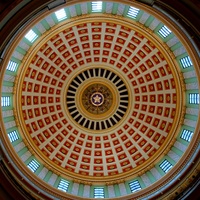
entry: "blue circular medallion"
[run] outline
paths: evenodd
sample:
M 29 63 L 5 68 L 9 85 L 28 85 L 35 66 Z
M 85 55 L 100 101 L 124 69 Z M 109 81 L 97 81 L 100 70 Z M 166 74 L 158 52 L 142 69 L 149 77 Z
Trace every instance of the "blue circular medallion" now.
M 99 92 L 96 92 L 92 94 L 91 97 L 91 103 L 95 106 L 101 106 L 104 102 L 104 98 L 103 94 Z

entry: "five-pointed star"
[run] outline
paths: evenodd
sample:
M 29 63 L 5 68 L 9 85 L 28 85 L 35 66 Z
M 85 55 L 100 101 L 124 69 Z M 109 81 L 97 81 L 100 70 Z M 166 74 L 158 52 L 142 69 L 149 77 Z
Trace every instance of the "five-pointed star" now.
M 95 103 L 100 103 L 101 97 L 99 95 L 95 95 L 97 96 L 93 97 Z

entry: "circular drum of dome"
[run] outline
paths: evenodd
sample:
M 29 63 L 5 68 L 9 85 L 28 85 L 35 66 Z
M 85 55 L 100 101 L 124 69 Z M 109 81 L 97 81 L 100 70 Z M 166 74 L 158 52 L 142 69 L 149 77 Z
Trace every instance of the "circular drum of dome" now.
M 75 122 L 85 128 L 92 130 L 104 130 L 114 126 L 122 119 L 127 111 L 128 106 L 129 102 L 129 95 L 127 87 L 123 80 L 116 73 L 104 68 L 92 68 L 84 71 L 75 76 L 71 82 L 67 90 L 66 97 L 67 108 L 69 113 Z

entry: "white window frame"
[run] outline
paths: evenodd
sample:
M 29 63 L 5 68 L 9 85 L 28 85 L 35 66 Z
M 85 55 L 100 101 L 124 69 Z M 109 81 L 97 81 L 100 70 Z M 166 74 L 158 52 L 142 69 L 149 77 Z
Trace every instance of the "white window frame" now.
M 166 158 L 159 166 L 166 174 L 173 166 Z
M 192 66 L 193 64 L 189 56 L 186 56 L 180 59 L 180 61 L 181 65 L 184 69 Z
M 9 107 L 11 104 L 11 100 L 10 96 L 5 96 L 1 97 L 1 106 L 4 107 Z
M 164 26 L 161 27 L 158 31 L 159 34 L 164 38 L 168 37 L 172 32 L 171 31 L 168 27 L 164 25 Z
M 95 1 L 97 2 L 92 2 L 91 6 L 92 4 L 92 12 L 102 12 L 102 5 L 103 5 L 102 1 Z
M 135 19 L 136 19 L 138 14 L 139 14 L 140 9 L 130 6 L 128 11 L 127 16 L 128 17 Z
M 13 131 L 8 133 L 8 136 L 11 143 L 19 139 L 19 136 L 16 130 Z
M 183 130 L 181 134 L 180 138 L 188 142 L 190 142 L 193 134 L 193 132 L 186 129 L 183 129 Z
M 34 173 L 35 173 L 40 166 L 39 162 L 34 159 L 33 159 L 28 163 L 27 167 Z
M 6 69 L 9 70 L 7 71 L 15 72 L 19 64 L 11 60 L 10 60 L 8 64 Z
M 32 29 L 30 30 L 29 30 L 27 34 L 25 36 L 26 39 L 32 43 L 39 37 Z
M 95 187 L 94 190 L 94 198 L 99 198 L 97 199 L 101 198 L 105 198 L 104 188 L 102 187 Z
M 140 184 L 138 180 L 133 180 L 135 181 L 131 181 L 129 184 L 130 189 L 132 193 L 142 189 Z
M 189 104 L 199 104 L 199 100 L 200 102 L 199 97 L 199 93 L 190 93 L 189 96 Z
M 55 12 L 56 17 L 59 22 L 67 18 L 67 16 L 64 8 L 62 9 L 61 9 Z
M 68 190 L 69 184 L 71 184 L 67 181 L 63 179 L 60 179 L 60 181 L 57 188 L 60 190 L 64 191 L 65 192 L 69 191 Z

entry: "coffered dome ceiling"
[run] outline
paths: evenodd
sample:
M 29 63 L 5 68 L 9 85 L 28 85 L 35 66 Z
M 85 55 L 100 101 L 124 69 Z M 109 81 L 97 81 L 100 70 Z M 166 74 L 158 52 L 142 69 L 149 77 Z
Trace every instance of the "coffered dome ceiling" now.
M 114 175 L 133 175 L 133 171 L 140 169 L 156 159 L 165 150 L 169 143 L 176 135 L 176 129 L 180 116 L 180 107 L 181 103 L 179 82 L 174 82 L 178 75 L 169 57 L 159 44 L 152 38 L 148 39 L 148 34 L 140 33 L 135 27 L 128 23 L 124 26 L 121 21 L 102 16 L 103 19 L 96 18 L 91 22 L 86 23 L 89 19 L 82 19 L 76 26 L 73 22 L 64 26 L 64 30 L 59 30 L 49 34 L 47 40 L 43 39 L 38 43 L 23 64 L 23 68 L 17 84 L 17 110 L 20 117 L 19 122 L 24 129 L 24 137 L 37 154 L 43 158 L 46 163 L 50 162 L 63 172 L 72 174 L 72 176 L 87 175 L 86 179 L 103 176 L 105 180 Z
M 196 74 L 200 72 L 194 69 L 196 61 L 192 51 L 188 48 L 186 39 L 179 34 L 178 30 L 168 24 L 166 20 L 139 4 L 129 5 L 110 2 L 103 2 L 97 11 L 92 2 L 65 6 L 58 11 L 63 13 L 62 19 L 56 10 L 50 14 L 41 16 L 40 21 L 35 21 L 20 35 L 19 39 L 12 48 L 4 73 L 4 82 L 2 88 L 2 115 L 5 119 L 4 128 L 8 135 L 11 144 L 7 144 L 17 160 L 19 169 L 40 188 L 46 188 L 53 187 L 51 191 L 45 189 L 50 197 L 54 195 L 61 197 L 78 198 L 95 198 L 96 189 L 100 189 L 104 198 L 124 198 L 144 197 L 150 195 L 154 190 L 162 187 L 175 177 L 182 170 L 189 154 L 193 154 L 195 149 L 190 148 L 197 143 L 198 117 L 198 95 L 199 85 Z M 135 9 L 136 14 L 131 14 L 131 9 Z

